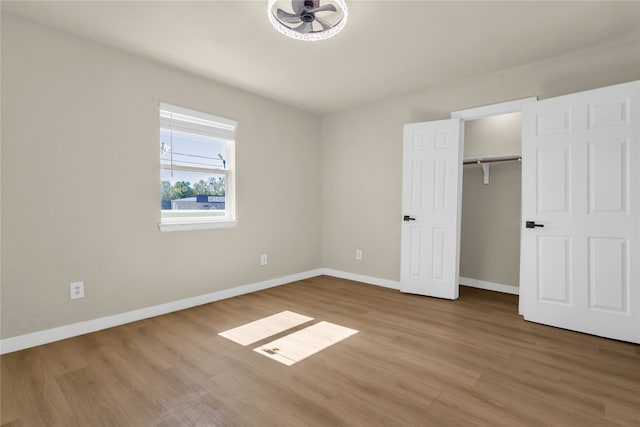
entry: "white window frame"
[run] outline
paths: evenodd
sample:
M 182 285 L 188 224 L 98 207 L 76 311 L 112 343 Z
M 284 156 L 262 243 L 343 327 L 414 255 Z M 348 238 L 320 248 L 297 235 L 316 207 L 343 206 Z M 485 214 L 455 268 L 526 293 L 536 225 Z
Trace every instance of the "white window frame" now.
M 237 223 L 235 188 L 235 130 L 237 126 L 237 121 L 161 102 L 159 106 L 159 129 L 168 128 L 179 131 L 201 135 L 212 136 L 226 141 L 226 167 L 222 169 L 187 166 L 172 164 L 171 167 L 176 170 L 208 173 L 212 175 L 225 175 L 225 209 L 227 214 L 222 217 L 197 217 L 175 218 L 160 218 L 159 228 L 161 232 L 196 230 L 236 227 Z M 160 164 L 160 168 L 166 168 L 166 165 Z

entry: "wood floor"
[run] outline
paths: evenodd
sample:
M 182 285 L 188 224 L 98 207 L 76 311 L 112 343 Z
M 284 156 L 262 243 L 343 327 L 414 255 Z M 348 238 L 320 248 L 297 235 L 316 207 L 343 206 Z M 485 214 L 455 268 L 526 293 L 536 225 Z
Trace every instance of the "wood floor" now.
M 306 426 L 640 426 L 640 346 L 524 322 L 517 314 L 517 296 L 462 287 L 460 300 L 448 301 L 403 294 L 397 291 L 323 276 L 2 356 L 1 365 L 1 426 Z M 251 350 L 258 345 L 245 347 L 217 335 L 221 331 L 283 311 L 288 310 L 358 330 L 357 334 L 289 368 Z

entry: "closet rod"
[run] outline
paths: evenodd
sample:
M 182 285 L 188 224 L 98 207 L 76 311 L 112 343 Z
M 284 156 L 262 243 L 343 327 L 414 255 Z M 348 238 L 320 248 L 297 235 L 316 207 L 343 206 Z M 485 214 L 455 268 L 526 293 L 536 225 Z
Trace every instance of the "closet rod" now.
M 480 158 L 479 159 L 467 160 L 463 161 L 464 166 L 465 165 L 470 164 L 476 164 L 491 163 L 496 162 L 513 161 L 518 160 L 516 161 L 521 161 L 521 156 L 512 156 L 514 157 L 496 158 L 488 158 L 484 159 Z
M 489 184 L 489 171 L 490 167 L 489 163 L 499 162 L 514 161 L 521 161 L 523 157 L 519 154 L 508 154 L 504 155 L 500 155 L 474 158 L 469 158 L 463 159 L 463 165 L 476 164 L 481 165 L 483 172 L 483 184 Z

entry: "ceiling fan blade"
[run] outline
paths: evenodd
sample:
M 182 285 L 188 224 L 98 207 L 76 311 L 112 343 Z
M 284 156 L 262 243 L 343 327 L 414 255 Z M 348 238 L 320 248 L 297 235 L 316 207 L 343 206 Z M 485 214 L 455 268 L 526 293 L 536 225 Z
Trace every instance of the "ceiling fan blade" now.
M 311 9 L 307 12 L 311 13 L 315 13 L 317 12 L 328 11 L 337 12 L 337 8 L 332 4 L 327 4 L 314 9 Z
M 322 26 L 323 30 L 328 30 L 334 27 L 327 21 L 321 18 L 316 16 L 315 18 L 315 22 L 316 21 Z
M 294 24 L 302 22 L 299 16 L 294 14 L 289 13 L 281 9 L 277 9 L 276 14 L 278 19 L 283 22 Z
M 292 7 L 295 14 L 299 15 L 303 13 L 305 9 L 304 6 L 304 0 L 292 0 Z
M 305 34 L 309 33 L 312 29 L 312 22 L 303 22 L 300 26 L 293 28 L 293 30 L 303 34 Z

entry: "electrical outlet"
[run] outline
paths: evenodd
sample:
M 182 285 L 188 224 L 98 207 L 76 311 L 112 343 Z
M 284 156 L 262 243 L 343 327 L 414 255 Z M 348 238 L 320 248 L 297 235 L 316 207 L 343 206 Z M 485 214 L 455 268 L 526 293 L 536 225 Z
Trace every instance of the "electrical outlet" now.
M 356 249 L 355 255 L 355 259 L 359 261 L 361 261 L 363 257 L 363 253 L 361 249 Z
M 70 283 L 69 288 L 70 286 L 70 299 L 72 300 L 82 298 L 85 296 L 84 287 L 84 282 L 80 281 L 81 282 L 74 282 Z
M 266 266 L 268 263 L 268 258 L 267 254 L 262 254 L 260 258 L 260 265 L 262 266 Z

